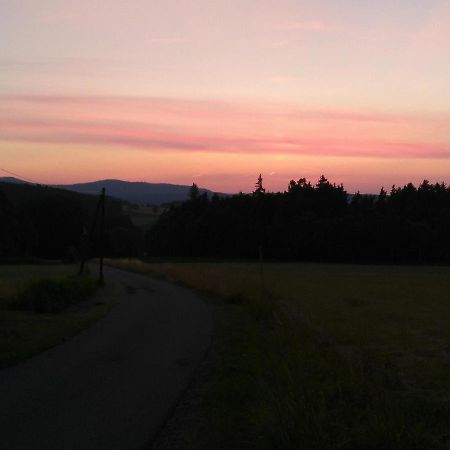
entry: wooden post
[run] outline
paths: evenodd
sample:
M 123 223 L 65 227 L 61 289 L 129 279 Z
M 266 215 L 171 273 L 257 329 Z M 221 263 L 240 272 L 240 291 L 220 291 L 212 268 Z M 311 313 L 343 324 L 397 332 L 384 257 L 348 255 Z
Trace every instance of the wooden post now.
M 100 243 L 99 248 L 100 252 L 99 275 L 99 283 L 102 284 L 104 283 L 103 264 L 104 257 L 105 231 L 105 192 L 106 192 L 105 188 L 102 188 L 101 198 L 100 217 Z

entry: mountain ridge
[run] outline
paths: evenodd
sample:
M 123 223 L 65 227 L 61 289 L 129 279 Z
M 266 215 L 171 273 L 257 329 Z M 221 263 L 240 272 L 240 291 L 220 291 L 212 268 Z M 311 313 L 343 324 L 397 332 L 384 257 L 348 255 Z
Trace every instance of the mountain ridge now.
M 104 179 L 90 182 L 69 184 L 57 184 L 48 186 L 80 193 L 94 195 L 99 193 L 104 186 L 108 195 L 131 203 L 142 205 L 160 205 L 165 203 L 180 202 L 188 199 L 191 186 L 166 183 L 150 183 L 142 181 L 127 181 L 115 179 Z M 0 182 L 12 183 L 33 184 L 13 177 L 2 177 Z M 199 188 L 199 193 L 205 193 L 209 196 L 216 194 L 220 196 L 225 196 L 230 194 L 219 193 L 203 188 Z

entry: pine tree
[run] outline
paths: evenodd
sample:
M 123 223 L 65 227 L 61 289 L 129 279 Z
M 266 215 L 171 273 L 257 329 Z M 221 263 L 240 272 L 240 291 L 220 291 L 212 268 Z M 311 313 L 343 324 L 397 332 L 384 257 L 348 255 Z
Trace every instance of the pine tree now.
M 189 198 L 190 200 L 194 200 L 198 199 L 199 195 L 199 189 L 196 183 L 193 183 L 190 189 L 189 194 Z
M 255 185 L 255 190 L 253 193 L 253 194 L 258 195 L 264 194 L 265 193 L 265 189 L 263 186 L 263 179 L 261 174 L 260 174 Z

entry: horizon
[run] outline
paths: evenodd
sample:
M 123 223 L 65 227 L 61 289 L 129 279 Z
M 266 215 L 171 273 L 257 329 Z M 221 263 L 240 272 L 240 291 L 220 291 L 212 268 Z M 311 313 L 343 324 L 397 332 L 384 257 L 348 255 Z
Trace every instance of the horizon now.
M 53 187 L 59 187 L 90 184 L 104 182 L 142 183 L 153 185 L 164 185 L 189 187 L 197 183 L 186 184 L 170 183 L 161 181 L 128 180 L 113 178 L 105 178 L 83 181 L 76 181 L 72 183 L 48 183 L 24 178 L 19 175 L 0 169 L 11 176 L 0 177 L 0 182 L 5 179 L 9 179 L 35 185 L 41 185 Z M 382 188 L 389 195 L 393 187 L 402 188 L 411 183 L 417 188 L 425 181 L 430 182 L 431 185 L 444 183 L 447 187 L 447 184 L 443 181 L 432 182 L 426 178 L 417 183 L 410 182 L 403 184 L 394 184 L 391 186 L 382 186 L 375 192 L 363 192 L 359 190 L 351 191 L 343 184 L 328 178 L 325 174 L 321 174 L 332 184 L 336 186 L 342 185 L 346 194 L 353 195 L 357 194 L 378 196 Z M 249 194 L 254 191 L 255 186 L 253 184 L 252 189 L 232 192 L 223 192 L 211 189 L 209 186 L 197 185 L 200 188 L 215 193 L 228 195 Z M 287 181 L 285 189 L 276 190 L 266 189 L 266 193 L 281 193 L 286 192 L 290 181 L 297 181 L 303 177 L 299 177 Z M 306 179 L 306 182 L 310 182 L 314 186 L 320 177 L 316 180 Z M 263 186 L 265 187 L 263 175 Z
M 284 191 L 290 179 L 317 180 L 323 172 L 331 182 L 343 183 L 348 192 L 376 193 L 395 184 L 450 182 L 450 3 L 446 0 L 357 3 L 350 1 L 321 0 L 315 3 L 290 0 L 240 1 L 233 2 L 200 0 L 136 2 L 126 5 L 117 0 L 106 2 L 31 0 L 25 3 L 3 1 L 0 19 L 0 38 L 9 44 L 0 58 L 0 162 L 6 169 L 46 184 L 68 184 L 104 178 L 187 185 L 194 183 L 217 192 L 251 192 L 257 175 L 262 172 L 267 190 Z

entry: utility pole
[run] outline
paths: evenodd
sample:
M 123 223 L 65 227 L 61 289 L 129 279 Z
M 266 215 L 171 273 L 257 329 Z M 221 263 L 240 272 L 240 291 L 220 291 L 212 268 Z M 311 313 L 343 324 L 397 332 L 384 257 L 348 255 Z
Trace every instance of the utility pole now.
M 101 194 L 97 204 L 92 224 L 89 233 L 84 235 L 83 239 L 82 248 L 83 253 L 79 271 L 79 274 L 82 275 L 87 261 L 89 258 L 89 253 L 91 241 L 95 231 L 98 218 L 100 214 L 99 253 L 100 253 L 99 274 L 99 283 L 104 284 L 103 266 L 105 241 L 105 205 L 106 191 L 103 187 Z
M 100 210 L 100 244 L 99 248 L 100 252 L 99 275 L 99 283 L 104 284 L 103 264 L 104 262 L 105 227 L 105 193 L 106 191 L 104 187 L 102 189 L 100 204 L 101 205 Z
M 92 223 L 89 231 L 83 233 L 82 242 L 82 257 L 79 271 L 79 275 L 83 274 L 85 266 L 90 256 L 90 247 L 92 238 L 94 234 L 101 205 L 102 198 L 101 195 L 97 203 Z

